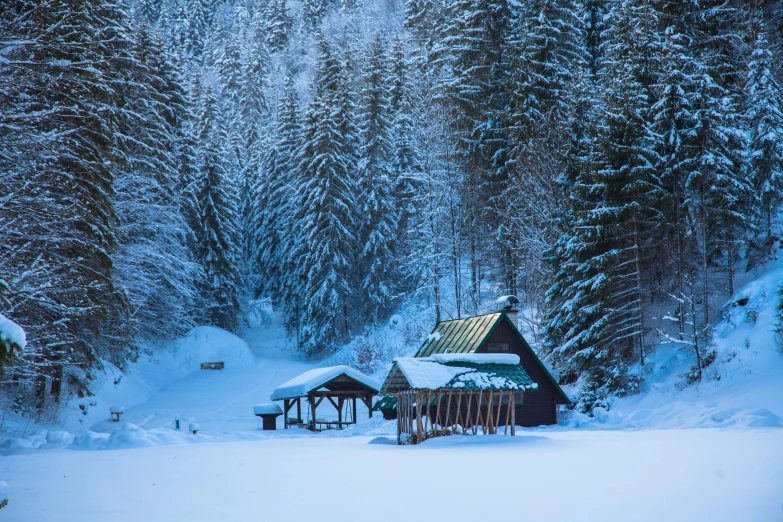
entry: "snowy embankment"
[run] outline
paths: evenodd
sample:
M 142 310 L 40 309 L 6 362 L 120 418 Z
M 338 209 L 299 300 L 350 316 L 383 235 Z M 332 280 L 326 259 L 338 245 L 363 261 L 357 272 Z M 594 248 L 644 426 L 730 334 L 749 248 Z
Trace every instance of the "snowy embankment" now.
M 578 431 L 502 436 L 450 437 L 430 440 L 419 446 L 393 446 L 393 437 L 313 437 L 235 443 L 156 447 L 110 452 L 41 452 L 4 458 L 15 496 L 0 516 L 6 522 L 89 522 L 108 519 L 117 522 L 184 520 L 192 522 L 223 520 L 250 521 L 262 518 L 275 521 L 324 520 L 390 522 L 404 520 L 498 520 L 627 522 L 694 521 L 729 522 L 779 522 L 783 517 L 783 430 L 668 430 L 660 431 Z M 455 500 L 455 488 L 467 486 L 466 494 Z
M 595 420 L 577 414 L 565 424 L 570 427 L 625 428 L 757 427 L 782 427 L 783 421 L 783 341 L 775 331 L 775 313 L 779 300 L 777 292 L 783 282 L 783 261 L 770 271 L 740 288 L 727 302 L 722 311 L 722 320 L 716 325 L 711 349 L 715 350 L 715 361 L 705 369 L 703 382 L 684 386 L 685 375 L 693 363 L 693 355 L 689 350 L 670 345 L 661 345 L 650 355 L 648 363 L 642 371 L 646 382 L 646 388 L 642 393 L 615 401 L 610 411 L 597 411 Z
M 269 400 L 270 393 L 280 382 L 313 367 L 298 360 L 288 349 L 285 333 L 274 324 L 250 329 L 248 337 L 254 340 L 253 346 L 229 332 L 210 327 L 197 327 L 183 338 L 157 349 L 154 356 L 144 356 L 125 373 L 107 363 L 96 387 L 96 396 L 71 401 L 56 424 L 37 424 L 6 418 L 0 434 L 0 451 L 5 453 L 35 449 L 113 449 L 222 440 L 251 440 L 260 429 L 260 421 L 253 413 L 253 405 Z M 200 370 L 201 362 L 225 362 L 224 370 Z M 112 407 L 125 406 L 120 422 L 112 422 L 109 415 Z M 201 427 L 200 433 L 194 436 L 183 429 L 192 422 L 197 422 Z M 176 420 L 180 421 L 181 430 L 176 430 Z

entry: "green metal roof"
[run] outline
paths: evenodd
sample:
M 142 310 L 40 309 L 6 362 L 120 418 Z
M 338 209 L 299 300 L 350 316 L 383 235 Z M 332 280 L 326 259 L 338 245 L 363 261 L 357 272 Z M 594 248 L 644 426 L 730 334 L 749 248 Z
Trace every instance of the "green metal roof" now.
M 517 364 L 497 364 L 493 363 L 481 364 L 462 362 L 449 362 L 444 365 L 473 369 L 476 374 L 481 374 L 480 379 L 490 381 L 479 385 L 476 381 L 477 379 L 466 379 L 465 376 L 471 376 L 474 372 L 457 376 L 446 385 L 446 389 L 468 389 L 501 390 L 517 389 L 522 390 L 533 390 L 538 387 L 521 366 Z
M 475 353 L 481 346 L 492 331 L 499 319 L 503 316 L 502 311 L 489 314 L 462 319 L 439 322 L 417 353 L 415 357 L 426 357 L 433 354 L 450 353 Z
M 371 411 L 380 411 L 384 409 L 396 409 L 397 401 L 396 397 L 392 396 L 384 396 L 375 403 Z
M 417 352 L 416 357 L 427 357 L 434 354 L 455 353 L 478 353 L 502 319 L 508 320 L 514 331 L 522 341 L 523 346 L 527 349 L 554 386 L 560 403 L 569 404 L 570 400 L 546 367 L 540 360 L 514 324 L 502 311 L 461 319 L 439 322 Z

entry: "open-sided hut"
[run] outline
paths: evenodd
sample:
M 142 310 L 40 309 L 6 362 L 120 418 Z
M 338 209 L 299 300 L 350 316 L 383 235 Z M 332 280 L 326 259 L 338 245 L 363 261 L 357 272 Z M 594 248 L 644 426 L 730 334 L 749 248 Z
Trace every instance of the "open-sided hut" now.
M 557 408 L 559 404 L 569 404 L 569 399 L 524 338 L 517 328 L 513 318 L 515 314 L 512 296 L 506 296 L 498 306 L 504 308 L 498 312 L 456 320 L 442 321 L 438 323 L 417 352 L 415 357 L 419 358 L 442 354 L 512 354 L 518 356 L 521 367 L 537 386 L 537 391 L 526 394 L 524 406 L 516 405 L 516 425 L 526 427 L 555 424 L 557 420 Z
M 500 427 L 504 428 L 504 433 L 515 434 L 515 418 L 516 406 L 524 404 L 525 392 L 533 390 L 537 387 L 519 364 L 519 357 L 511 354 L 444 354 L 421 358 L 394 358 L 393 366 L 382 387 L 382 393 L 394 396 L 396 400 L 398 444 L 415 444 L 432 437 L 454 434 L 497 434 Z
M 380 382 L 348 366 L 335 366 L 310 370 L 282 384 L 273 391 L 270 400 L 283 402 L 284 425 L 286 429 L 292 425 L 304 425 L 315 432 L 320 426 L 341 428 L 348 424 L 356 423 L 357 399 L 362 401 L 368 408 L 370 417 L 372 417 L 372 396 L 379 394 Z M 316 415 L 317 409 L 324 399 L 328 400 L 334 407 L 337 412 L 337 421 L 320 420 Z M 302 399 L 306 399 L 310 412 L 310 419 L 304 423 L 302 417 Z M 344 419 L 345 407 L 350 399 L 352 406 L 352 417 Z M 289 417 L 289 412 L 295 405 L 297 416 L 293 419 Z

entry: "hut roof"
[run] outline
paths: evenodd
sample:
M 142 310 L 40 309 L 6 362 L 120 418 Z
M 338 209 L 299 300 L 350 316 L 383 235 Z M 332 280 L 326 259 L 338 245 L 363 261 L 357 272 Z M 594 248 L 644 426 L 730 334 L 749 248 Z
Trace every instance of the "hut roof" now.
M 428 357 L 441 354 L 475 354 L 483 348 L 497 326 L 503 321 L 507 321 L 521 340 L 524 348 L 528 350 L 535 362 L 542 370 L 553 385 L 560 402 L 566 404 L 570 402 L 570 400 L 546 367 L 540 360 L 514 324 L 503 311 L 491 313 L 462 319 L 443 321 L 438 323 L 419 349 L 416 355 L 417 358 Z
M 476 354 L 469 357 L 451 357 L 437 356 L 425 358 L 396 358 L 383 387 L 385 393 L 409 389 L 456 389 L 513 390 L 533 390 L 538 387 L 519 364 L 519 357 L 514 355 Z
M 502 311 L 488 314 L 461 319 L 439 322 L 433 331 L 427 338 L 415 356 L 424 357 L 434 354 L 453 353 L 475 353 L 489 336 L 503 314 Z
M 306 396 L 311 392 L 324 388 L 330 391 L 343 390 L 366 390 L 378 394 L 381 384 L 376 380 L 348 366 L 341 365 L 332 367 L 319 368 L 308 371 L 284 383 L 275 389 L 271 396 L 271 400 L 293 399 Z

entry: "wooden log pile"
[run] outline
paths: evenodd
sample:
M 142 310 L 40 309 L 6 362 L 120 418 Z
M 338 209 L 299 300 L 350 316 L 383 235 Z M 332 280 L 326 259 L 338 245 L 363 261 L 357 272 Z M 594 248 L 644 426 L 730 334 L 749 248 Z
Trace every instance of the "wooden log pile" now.
M 517 390 L 438 389 L 434 390 L 413 389 L 397 392 L 397 436 L 398 444 L 416 444 L 434 437 L 458 434 L 467 435 L 488 434 L 497 434 L 502 426 L 504 434 L 515 435 L 515 411 Z

